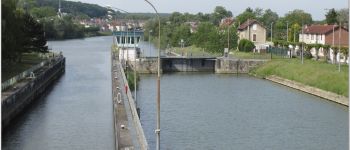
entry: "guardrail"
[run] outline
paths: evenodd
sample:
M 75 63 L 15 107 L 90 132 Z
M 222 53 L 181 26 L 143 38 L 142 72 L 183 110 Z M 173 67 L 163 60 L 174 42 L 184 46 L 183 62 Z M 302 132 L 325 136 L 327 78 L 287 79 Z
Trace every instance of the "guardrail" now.
M 131 92 L 127 92 L 127 95 L 130 108 L 132 116 L 133 123 L 136 130 L 137 136 L 140 146 L 140 147 L 142 150 L 146 150 L 148 149 L 148 145 L 145 137 L 144 132 L 141 125 L 138 114 L 136 108 L 134 100 L 131 94 Z M 119 67 L 121 71 L 123 80 L 126 85 L 127 83 L 128 91 L 130 91 L 128 83 L 126 79 L 124 71 L 122 67 Z M 120 62 L 118 61 L 117 60 L 117 65 L 121 66 Z
M 1 83 L 1 90 L 3 91 L 12 86 L 21 80 L 29 76 L 30 74 L 38 69 L 39 69 L 46 65 L 51 63 L 52 61 L 56 61 L 57 58 L 59 57 L 59 58 L 63 56 L 61 52 L 59 53 L 50 52 L 52 53 L 47 54 L 49 55 L 43 55 L 39 57 L 50 57 L 50 54 L 54 57 L 47 60 L 43 61 L 40 63 L 32 67 L 17 75 Z

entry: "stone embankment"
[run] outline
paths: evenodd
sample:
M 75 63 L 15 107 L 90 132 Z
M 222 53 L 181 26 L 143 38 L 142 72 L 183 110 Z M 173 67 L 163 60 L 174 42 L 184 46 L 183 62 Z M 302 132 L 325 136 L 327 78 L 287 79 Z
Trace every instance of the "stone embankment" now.
M 349 100 L 347 97 L 343 96 L 327 91 L 319 89 L 314 87 L 308 86 L 298 82 L 294 81 L 293 81 L 276 76 L 272 75 L 274 76 L 270 76 L 266 77 L 266 79 L 283 85 L 299 90 L 316 96 L 338 103 L 343 105 L 348 106 L 349 102 Z
M 2 108 L 1 112 L 2 122 L 2 127 L 5 127 L 10 124 L 11 121 L 20 113 L 32 102 L 40 97 L 43 93 L 47 91 L 48 87 L 52 85 L 56 79 L 58 79 L 65 71 L 65 58 L 61 55 L 50 59 L 41 67 L 31 71 L 29 76 L 25 77 L 19 81 L 17 81 L 9 87 L 2 90 L 2 96 L 1 100 L 2 104 L 1 108 Z

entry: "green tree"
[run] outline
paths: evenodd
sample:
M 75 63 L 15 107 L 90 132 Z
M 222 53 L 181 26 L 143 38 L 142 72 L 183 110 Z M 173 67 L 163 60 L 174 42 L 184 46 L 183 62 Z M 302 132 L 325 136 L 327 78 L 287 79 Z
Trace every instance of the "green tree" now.
M 236 23 L 239 23 L 235 25 L 242 24 L 247 20 L 250 19 L 256 19 L 255 13 L 253 11 L 249 6 L 245 11 L 237 16 L 236 19 L 237 20 Z
M 169 21 L 174 25 L 179 25 L 185 22 L 186 22 L 185 16 L 178 12 L 173 12 L 169 18 Z
M 238 47 L 239 51 L 250 52 L 255 48 L 255 46 L 253 42 L 247 39 L 243 39 L 239 41 Z
M 334 8 L 333 8 L 329 10 L 325 16 L 326 16 L 326 23 L 329 24 L 335 24 L 337 21 L 337 13 Z
M 300 25 L 305 24 L 311 24 L 313 22 L 312 19 L 311 14 L 305 12 L 302 10 L 296 9 L 292 11 L 291 11 L 285 15 L 285 18 L 289 23 L 294 24 L 296 23 Z
M 261 21 L 265 27 L 269 27 L 269 26 L 271 22 L 275 22 L 276 24 L 276 22 L 279 18 L 278 14 L 277 13 L 272 11 L 271 9 L 266 9 L 268 10 L 265 10 L 263 14 L 261 19 L 259 19 L 260 23 Z
M 32 17 L 39 18 L 50 17 L 58 15 L 56 14 L 56 10 L 52 7 L 49 7 L 45 6 L 46 7 L 36 7 L 32 9 L 31 9 L 30 13 L 34 16 Z
M 185 46 L 191 45 L 191 36 L 190 29 L 189 25 L 186 25 L 182 24 L 184 25 L 177 26 L 173 32 L 172 34 L 171 41 L 171 45 L 174 46 L 179 46 L 179 42 L 181 41 L 182 38 L 185 42 Z
M 43 53 L 47 52 L 48 48 L 46 45 L 46 41 L 43 28 L 43 25 L 41 24 L 31 16 L 28 14 L 24 14 L 24 20 L 23 30 L 25 34 L 26 35 L 22 38 L 25 38 L 25 43 L 23 46 L 23 51 L 26 52 L 38 52 Z
M 222 19 L 226 17 L 232 17 L 232 13 L 231 11 L 227 11 L 223 6 L 216 6 L 213 13 L 211 15 L 211 20 L 214 25 L 219 25 L 219 24 L 221 20 Z
M 342 9 L 341 9 L 337 11 L 337 21 L 338 23 L 342 23 L 342 25 L 347 24 L 348 24 L 349 20 L 348 21 L 349 17 L 349 10 L 346 8 Z

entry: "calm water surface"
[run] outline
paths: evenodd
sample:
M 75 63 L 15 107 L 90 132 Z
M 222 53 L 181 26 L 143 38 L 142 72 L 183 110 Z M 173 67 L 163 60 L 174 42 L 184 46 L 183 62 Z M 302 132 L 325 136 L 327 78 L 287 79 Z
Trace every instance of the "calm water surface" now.
M 47 95 L 38 101 L 21 116 L 12 127 L 8 129 L 2 136 L 2 149 L 7 150 L 44 150 L 55 149 L 59 150 L 68 149 L 89 149 L 94 150 L 98 149 L 105 150 L 110 150 L 114 149 L 114 139 L 112 99 L 111 98 L 110 48 L 112 41 L 112 37 L 95 37 L 86 39 L 59 41 L 49 42 L 49 46 L 55 50 L 62 51 L 66 59 L 66 72 L 55 84 Z
M 208 73 L 177 73 L 175 74 L 163 74 L 161 82 L 161 148 L 174 150 L 183 149 L 205 149 L 272 150 L 328 149 L 344 150 L 348 149 L 348 108 L 277 84 L 247 76 L 227 75 L 220 75 Z M 56 50 L 61 50 L 67 58 L 66 67 L 66 72 L 52 88 L 48 94 L 38 101 L 21 116 L 12 127 L 8 129 L 2 136 L 2 149 L 23 149 L 36 150 L 59 149 L 114 149 L 114 142 L 111 93 L 110 60 L 110 46 L 112 42 L 112 37 L 97 37 L 80 40 L 55 41 L 48 44 Z M 155 97 L 156 81 L 155 75 L 142 75 L 138 92 L 138 104 L 141 109 L 141 120 L 150 148 L 155 150 Z M 156 54 L 153 45 L 148 52 L 149 46 L 146 41 L 139 47 L 143 47 L 146 55 L 154 56 Z
M 226 149 L 251 150 L 317 150 L 321 149 L 328 150 L 348 150 L 348 108 L 286 87 L 263 80 L 246 76 L 190 73 L 177 73 L 175 74 L 164 74 L 161 79 L 161 148 L 174 150 L 181 149 L 205 149 L 222 150 Z M 155 119 L 156 109 L 155 104 L 156 84 L 155 75 L 142 75 L 139 87 L 138 96 L 138 104 L 141 109 L 141 122 L 151 149 L 155 149 Z

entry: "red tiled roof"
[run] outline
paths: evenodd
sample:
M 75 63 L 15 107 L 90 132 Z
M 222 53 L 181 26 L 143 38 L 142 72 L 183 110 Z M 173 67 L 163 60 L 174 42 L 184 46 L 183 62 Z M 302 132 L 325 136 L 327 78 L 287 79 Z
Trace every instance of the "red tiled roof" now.
M 325 34 L 329 32 L 333 31 L 333 25 L 310 25 L 312 26 L 307 26 L 305 27 L 303 32 L 306 34 Z M 336 25 L 334 25 L 335 30 L 339 27 Z
M 249 26 L 255 23 L 257 23 L 263 27 L 265 28 L 261 23 L 254 19 L 248 19 L 248 20 L 244 22 L 244 23 L 239 26 L 238 30 L 243 30 Z

